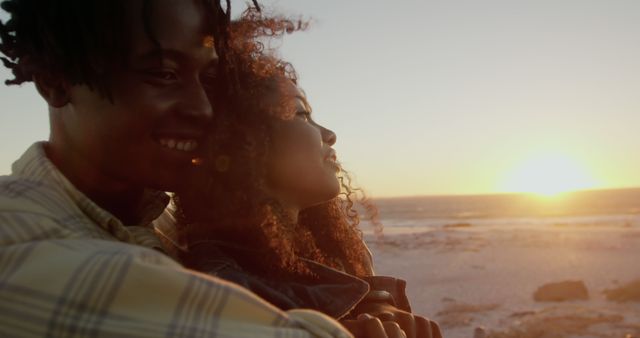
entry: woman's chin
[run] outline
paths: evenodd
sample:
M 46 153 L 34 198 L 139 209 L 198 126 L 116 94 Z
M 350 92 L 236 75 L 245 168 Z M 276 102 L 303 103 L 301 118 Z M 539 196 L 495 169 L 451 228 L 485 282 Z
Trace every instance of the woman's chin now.
M 341 184 L 339 179 L 337 175 L 333 175 L 331 179 L 326 185 L 327 191 L 328 200 L 332 199 L 338 196 L 341 192 Z
M 338 182 L 333 189 L 327 192 L 327 194 L 325 199 L 322 203 L 327 202 L 332 200 L 339 196 L 340 192 L 341 192 L 340 185 Z
M 321 191 L 317 191 L 313 199 L 310 199 L 302 209 L 315 206 L 329 202 L 333 200 L 339 196 L 340 192 L 340 186 L 338 182 L 334 187 L 324 186 L 327 188 L 331 188 L 333 189 L 328 189 Z

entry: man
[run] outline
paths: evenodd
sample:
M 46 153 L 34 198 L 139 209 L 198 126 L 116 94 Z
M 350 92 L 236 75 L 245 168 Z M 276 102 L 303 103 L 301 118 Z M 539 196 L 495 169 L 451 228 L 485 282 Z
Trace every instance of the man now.
M 34 144 L 12 167 L 12 175 L 0 178 L 0 337 L 69 337 L 84 336 L 117 337 L 271 337 L 350 336 L 338 323 L 316 312 L 300 310 L 284 313 L 237 286 L 184 269 L 162 252 L 164 248 L 148 225 L 163 212 L 169 197 L 160 191 L 177 191 L 198 161 L 200 145 L 214 111 L 204 91 L 216 75 L 218 59 L 213 36 L 220 28 L 224 14 L 218 3 L 205 0 L 78 0 L 74 1 L 6 0 L 1 6 L 12 18 L 0 26 L 1 50 L 4 64 L 12 70 L 15 77 L 9 85 L 32 81 L 49 106 L 51 134 L 48 142 Z M 386 336 L 378 319 L 361 318 L 363 324 L 352 330 L 357 333 Z M 387 330 L 390 336 L 401 336 L 398 326 Z

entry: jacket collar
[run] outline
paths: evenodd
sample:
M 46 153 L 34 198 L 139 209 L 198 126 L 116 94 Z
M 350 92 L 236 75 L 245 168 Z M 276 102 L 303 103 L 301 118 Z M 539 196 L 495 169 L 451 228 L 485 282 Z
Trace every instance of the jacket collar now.
M 72 203 L 79 207 L 82 212 L 97 225 L 110 233 L 121 241 L 155 247 L 159 245 L 159 241 L 155 236 L 148 225 L 162 213 L 169 201 L 169 196 L 163 192 L 152 190 L 146 190 L 138 211 L 140 220 L 138 224 L 125 226 L 121 221 L 109 212 L 96 204 L 73 185 L 46 156 L 45 150 L 46 142 L 35 142 L 12 166 L 12 175 L 39 182 L 61 192 L 63 196 L 68 197 Z
M 202 255 L 205 259 L 197 263 L 196 270 L 214 275 L 246 287 L 263 298 L 284 310 L 296 308 L 308 308 L 320 311 L 334 318 L 341 318 L 347 315 L 368 293 L 370 289 L 369 283 L 355 276 L 307 259 L 303 259 L 311 270 L 318 278 L 314 280 L 309 280 L 292 276 L 284 278 L 270 279 L 246 269 L 235 259 L 236 255 L 259 255 L 259 252 L 238 243 L 229 243 L 218 240 L 206 240 L 198 243 L 195 255 Z

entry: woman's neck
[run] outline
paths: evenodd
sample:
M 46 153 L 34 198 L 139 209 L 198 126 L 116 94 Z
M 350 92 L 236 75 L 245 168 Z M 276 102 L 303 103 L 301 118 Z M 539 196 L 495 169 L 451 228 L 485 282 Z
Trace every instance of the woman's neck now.
M 297 224 L 298 220 L 298 216 L 301 209 L 303 209 L 299 205 L 299 203 L 292 202 L 292 198 L 288 198 L 288 196 L 274 189 L 267 189 L 266 195 L 271 197 L 277 204 L 281 209 L 282 214 L 293 224 Z
M 288 204 L 280 202 L 280 204 L 282 207 L 284 215 L 288 218 L 288 220 L 292 222 L 292 224 L 297 224 L 298 222 L 298 218 L 300 210 L 300 208 L 291 204 Z

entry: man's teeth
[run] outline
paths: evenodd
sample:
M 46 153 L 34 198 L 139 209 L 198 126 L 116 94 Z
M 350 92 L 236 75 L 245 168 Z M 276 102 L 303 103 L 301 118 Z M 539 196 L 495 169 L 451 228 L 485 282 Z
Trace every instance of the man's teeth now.
M 195 150 L 198 146 L 198 142 L 195 140 L 181 140 L 164 138 L 159 140 L 159 143 L 163 146 L 170 149 L 174 150 L 187 151 L 191 151 Z

